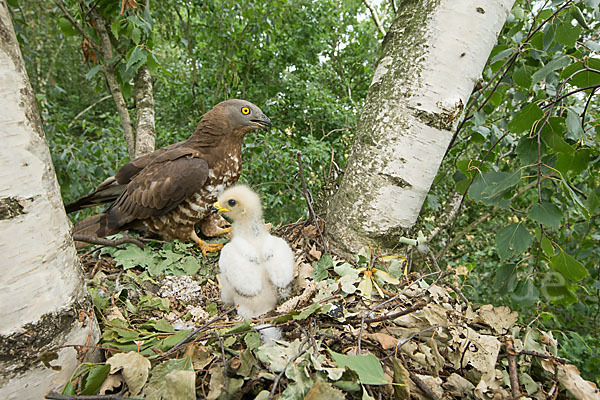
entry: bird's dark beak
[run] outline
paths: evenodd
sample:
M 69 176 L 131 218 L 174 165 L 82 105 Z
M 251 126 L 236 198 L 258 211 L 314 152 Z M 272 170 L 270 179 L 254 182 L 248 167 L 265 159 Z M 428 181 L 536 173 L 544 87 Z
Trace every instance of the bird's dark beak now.
M 271 120 L 264 114 L 260 115 L 260 118 L 250 120 L 253 122 L 261 129 L 265 130 L 269 129 L 272 125 Z

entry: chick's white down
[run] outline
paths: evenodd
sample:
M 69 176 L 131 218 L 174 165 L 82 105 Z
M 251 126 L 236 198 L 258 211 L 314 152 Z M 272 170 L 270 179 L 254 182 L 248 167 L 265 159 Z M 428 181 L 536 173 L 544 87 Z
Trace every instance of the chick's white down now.
M 218 198 L 218 204 L 230 211 L 220 211 L 232 221 L 232 239 L 221 251 L 219 262 L 222 300 L 226 304 L 235 304 L 239 315 L 245 318 L 256 317 L 274 309 L 283 292 L 290 284 L 293 278 L 294 256 L 289 246 L 283 239 L 270 235 L 263 222 L 261 204 L 258 195 L 246 186 L 238 185 L 224 191 Z

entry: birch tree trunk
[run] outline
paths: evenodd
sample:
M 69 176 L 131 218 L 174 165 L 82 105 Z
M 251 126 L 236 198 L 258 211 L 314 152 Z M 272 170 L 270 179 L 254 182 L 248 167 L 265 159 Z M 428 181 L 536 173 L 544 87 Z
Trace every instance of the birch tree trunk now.
M 58 348 L 64 345 L 93 345 L 98 340 L 98 330 L 93 316 L 92 307 L 85 292 L 81 270 L 70 233 L 70 226 L 65 213 L 38 111 L 15 35 L 5 0 L 0 0 L 0 144 L 0 271 L 0 399 L 41 399 L 49 390 L 58 389 L 66 383 L 78 363 L 77 353 L 73 347 Z M 38 358 L 44 351 L 53 350 L 58 358 L 50 363 L 58 369 L 46 368 Z M 86 316 L 80 310 L 90 310 Z
M 147 67 L 144 65 L 139 68 L 135 81 L 136 115 L 135 154 L 135 158 L 148 154 L 154 151 L 155 145 L 155 130 L 154 105 L 152 79 L 150 72 Z
M 413 227 L 438 169 L 463 109 L 484 67 L 514 1 L 508 0 L 474 2 L 470 0 L 405 0 L 398 6 L 398 13 L 383 42 L 382 55 L 375 72 L 357 130 L 355 140 L 339 190 L 332 198 L 327 211 L 328 238 L 333 247 L 347 255 L 367 246 L 389 250 L 397 246 L 399 238 Z

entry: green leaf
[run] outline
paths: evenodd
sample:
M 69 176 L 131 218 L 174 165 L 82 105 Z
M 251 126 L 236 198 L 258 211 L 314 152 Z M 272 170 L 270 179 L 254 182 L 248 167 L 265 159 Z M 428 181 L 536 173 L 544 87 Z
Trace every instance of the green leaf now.
M 520 160 L 523 165 L 528 165 L 536 163 L 538 159 L 538 145 L 536 137 L 531 138 L 525 135 L 520 138 L 516 150 L 517 154 Z M 546 144 L 541 140 L 540 147 L 540 156 L 543 157 L 546 152 Z
M 512 77 L 514 82 L 519 86 L 526 89 L 530 88 L 532 84 L 532 75 L 533 67 L 529 66 L 522 66 L 513 73 Z
M 171 324 L 163 318 L 161 318 L 154 323 L 154 329 L 160 332 L 172 333 L 176 331 L 175 330 Z
M 550 257 L 554 256 L 555 250 L 554 252 L 554 247 L 552 243 L 548 237 L 544 235 L 542 238 L 541 243 L 541 247 L 543 252 L 546 257 Z
M 581 200 L 577 194 L 573 191 L 563 176 L 561 174 L 561 186 L 566 197 L 571 200 L 576 209 L 587 219 L 590 220 L 590 214 L 585 205 Z
M 92 395 L 97 394 L 100 387 L 105 380 L 109 373 L 110 369 L 110 365 L 97 365 L 90 367 L 88 374 L 85 379 L 85 384 L 84 382 L 83 388 L 80 393 L 82 395 Z
M 328 350 L 337 366 L 341 368 L 347 368 L 357 373 L 360 384 L 381 385 L 385 385 L 389 383 L 385 378 L 382 366 L 377 358 L 373 354 L 361 355 L 344 355 Z
M 524 228 L 522 223 L 513 223 L 501 229 L 496 235 L 496 248 L 501 260 L 504 260 L 511 256 L 522 253 L 528 249 L 532 241 L 532 237 L 526 229 Z
M 60 17 L 58 20 L 58 24 L 60 29 L 65 36 L 74 36 L 78 34 L 78 33 L 73 27 L 71 23 L 68 19 L 64 17 Z
M 117 262 L 117 266 L 123 266 L 126 270 L 133 267 L 138 266 L 147 267 L 151 267 L 156 265 L 155 257 L 151 250 L 144 250 L 134 245 L 129 245 L 123 250 L 119 250 L 115 252 L 115 261 Z
M 571 154 L 575 151 L 573 147 L 566 143 L 562 136 L 565 128 L 563 123 L 564 119 L 560 117 L 552 117 L 544 127 L 542 131 L 542 138 L 544 142 L 549 147 L 553 150 L 559 153 Z
M 514 290 L 515 286 L 517 282 L 516 266 L 513 264 L 505 264 L 496 269 L 495 275 L 494 286 L 498 289 L 499 293 L 503 294 Z
M 567 129 L 569 134 L 567 137 L 572 140 L 577 141 L 585 137 L 585 133 L 581 125 L 581 122 L 579 116 L 573 109 L 569 108 L 567 113 L 566 124 Z
M 568 279 L 572 281 L 577 281 L 589 275 L 587 269 L 577 260 L 571 256 L 566 253 L 561 249 L 560 253 L 550 259 L 550 264 L 564 276 Z
M 516 114 L 508 125 L 508 129 L 512 132 L 517 134 L 530 131 L 534 123 L 542 118 L 544 114 L 540 107 L 535 103 L 531 103 L 523 108 Z
M 558 170 L 563 174 L 565 174 L 569 171 L 573 171 L 576 175 L 587 169 L 592 158 L 591 150 L 586 148 L 578 150 L 574 153 L 570 154 L 566 154 L 562 153 L 558 155 L 557 161 L 555 167 Z
M 117 19 L 112 23 L 110 28 L 113 35 L 118 41 L 119 38 L 120 28 L 122 19 Z
M 139 45 L 141 40 L 141 35 L 142 33 L 140 29 L 136 27 L 134 27 L 131 34 L 131 38 L 136 45 Z
M 169 349 L 178 344 L 181 340 L 185 339 L 190 332 L 189 330 L 182 330 L 162 340 L 159 346 L 158 346 L 161 350 L 165 351 Z
M 101 68 L 101 65 L 96 65 L 90 69 L 86 74 L 85 76 L 86 80 L 89 80 L 99 72 Z
M 541 224 L 552 227 L 553 229 L 558 230 L 563 217 L 560 209 L 555 205 L 549 202 L 543 202 L 540 204 L 536 204 L 530 209 L 529 213 L 529 217 L 535 221 Z
M 261 346 L 260 335 L 256 332 L 250 332 L 244 335 L 244 340 L 248 349 L 253 350 L 257 349 Z
M 329 275 L 327 270 L 333 267 L 333 262 L 332 258 L 330 254 L 323 254 L 319 260 L 314 266 L 312 276 L 313 280 L 317 282 L 324 280 Z
M 584 70 L 583 62 L 575 62 L 564 69 L 561 73 L 561 78 L 564 79 L 570 78 L 569 83 L 574 86 L 582 88 L 594 85 L 600 84 L 600 73 L 588 70 Z M 589 58 L 586 62 L 586 66 L 594 70 L 600 70 L 600 58 Z M 589 88 L 588 92 L 592 90 Z
M 577 303 L 578 299 L 576 295 L 572 291 L 570 288 L 564 285 L 548 285 L 543 288 L 546 295 L 550 298 L 552 302 L 556 304 L 560 304 L 564 306 L 568 306 Z
M 535 84 L 546 78 L 548 74 L 554 71 L 565 67 L 570 64 L 571 60 L 568 56 L 563 55 L 551 61 L 537 71 L 532 75 L 532 83 Z
M 577 40 L 580 36 L 583 29 L 579 26 L 572 26 L 570 18 L 566 18 L 557 28 L 555 38 L 557 42 L 562 44 L 569 48 L 574 47 Z
M 584 16 L 579 8 L 580 7 L 575 6 L 570 10 L 572 10 L 572 14 L 573 18 L 575 18 L 581 27 L 585 29 L 590 29 L 590 27 L 587 23 Z
M 135 47 L 131 53 L 128 60 L 126 65 L 126 69 L 130 69 L 133 66 L 135 66 L 134 70 L 137 71 L 138 68 L 145 63 L 147 58 L 147 54 L 145 50 L 140 47 Z
M 293 318 L 295 320 L 301 320 L 305 319 L 309 316 L 318 311 L 323 307 L 320 303 L 315 303 L 311 305 L 311 306 L 304 310 L 299 313 L 298 315 L 294 315 Z
M 519 168 L 516 172 L 495 172 L 497 171 L 486 172 L 478 175 L 471 186 L 468 193 L 470 197 L 476 201 L 479 201 L 487 205 L 497 205 L 503 207 L 507 206 L 507 202 L 503 200 L 502 196 L 520 181 L 521 171 Z

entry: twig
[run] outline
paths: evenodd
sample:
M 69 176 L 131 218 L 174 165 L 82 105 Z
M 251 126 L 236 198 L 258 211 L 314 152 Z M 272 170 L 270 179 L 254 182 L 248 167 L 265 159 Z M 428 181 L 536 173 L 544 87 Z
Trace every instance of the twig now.
M 104 238 L 100 238 L 95 236 L 79 234 L 73 234 L 73 240 L 88 243 L 101 245 L 105 246 L 116 247 L 122 244 L 128 243 L 132 243 L 143 249 L 144 245 L 140 240 L 133 238 L 129 237 L 125 237 L 113 240 Z
M 363 329 L 365 320 L 364 313 L 361 317 L 360 331 L 359 332 L 357 347 L 357 354 L 361 354 L 361 344 L 363 332 Z
M 200 327 L 190 333 L 183 339 L 165 353 L 163 354 L 163 358 L 171 354 L 180 348 L 188 340 L 208 327 L 215 322 L 221 319 L 228 314 L 234 311 L 236 307 L 233 307 L 223 312 L 206 323 Z
M 45 399 L 64 400 L 139 400 L 132 398 L 127 397 L 123 397 L 116 395 L 68 395 L 60 394 L 56 392 L 52 391 L 45 395 Z
M 82 26 L 77 23 L 74 18 L 64 6 L 62 3 L 62 0 L 54 0 L 54 2 L 63 13 L 66 18 L 68 19 L 71 24 L 90 44 L 97 52 L 100 52 L 98 47 L 96 43 L 92 37 L 86 32 Z
M 73 125 L 75 121 L 81 117 L 84 114 L 98 104 L 112 97 L 111 95 L 107 95 L 94 102 L 79 113 L 71 120 L 67 127 L 67 130 Z
M 325 252 L 329 252 L 328 248 L 322 233 L 319 222 L 312 206 L 311 200 L 311 196 L 307 188 L 305 177 L 303 172 L 303 168 L 301 158 L 302 153 L 299 150 L 297 153 L 297 157 L 299 169 L 299 174 L 301 181 L 303 189 L 303 193 L 309 209 L 309 212 L 321 239 Z
M 288 367 L 290 365 L 306 352 L 311 346 L 309 346 L 305 349 L 303 348 L 309 340 L 309 338 L 307 338 L 300 344 L 298 353 L 288 361 L 286 365 L 273 382 L 273 386 L 267 400 L 270 400 L 274 398 L 275 392 L 279 383 L 281 379 Z
M 464 303 L 468 305 L 469 303 L 468 299 L 466 298 L 462 292 L 462 291 L 452 284 L 447 282 L 446 285 L 450 287 L 461 299 Z
M 513 343 L 511 338 L 507 338 L 505 345 L 508 356 L 509 377 L 510 379 L 511 389 L 513 398 L 517 398 L 521 395 L 519 382 L 517 372 L 517 367 L 516 354 L 514 350 Z
M 435 400 L 441 400 L 441 398 L 434 393 L 431 388 L 430 388 L 418 377 L 414 374 L 415 373 L 409 372 L 410 379 L 424 392 L 432 399 Z
M 587 99 L 586 104 L 582 113 L 580 117 L 581 117 L 581 123 L 582 129 L 585 129 L 585 119 L 588 107 L 591 101 L 591 100 L 595 94 L 595 93 L 597 89 L 598 88 L 593 89 Z
M 385 315 L 378 317 L 368 319 L 364 319 L 361 323 L 368 323 L 379 322 L 385 320 L 394 319 L 404 315 L 406 315 L 424 308 L 427 303 L 425 301 L 421 301 L 414 306 L 392 314 Z

